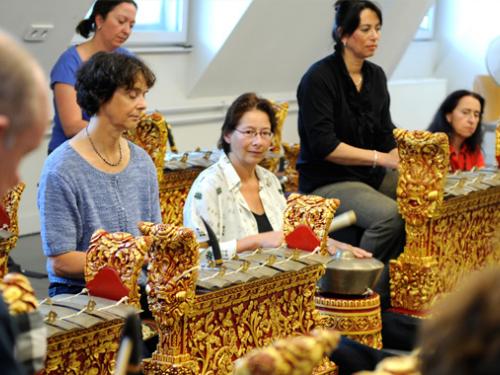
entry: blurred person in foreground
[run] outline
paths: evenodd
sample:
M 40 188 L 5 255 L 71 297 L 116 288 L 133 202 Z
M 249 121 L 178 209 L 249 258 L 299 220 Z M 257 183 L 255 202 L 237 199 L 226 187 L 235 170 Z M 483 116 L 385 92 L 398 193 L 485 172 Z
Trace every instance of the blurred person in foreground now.
M 49 109 L 47 83 L 40 67 L 33 58 L 24 49 L 8 36 L 0 31 L 0 185 L 0 197 L 5 195 L 7 191 L 19 182 L 18 168 L 21 161 L 27 154 L 37 148 L 40 143 L 49 123 Z M 0 297 L 0 354 L 1 374 L 8 375 L 33 373 L 41 369 L 45 353 L 46 341 L 43 328 L 31 326 L 32 320 L 24 314 L 20 314 L 14 317 L 10 315 L 4 300 Z

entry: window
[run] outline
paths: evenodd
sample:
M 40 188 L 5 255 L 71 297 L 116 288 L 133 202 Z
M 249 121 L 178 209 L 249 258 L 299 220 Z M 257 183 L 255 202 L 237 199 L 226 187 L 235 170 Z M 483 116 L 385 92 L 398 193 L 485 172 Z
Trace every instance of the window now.
M 425 16 L 424 16 L 414 37 L 415 40 L 429 40 L 434 38 L 434 21 L 435 5 L 432 5 L 429 9 Z
M 185 44 L 187 41 L 188 0 L 135 0 L 138 5 L 138 11 L 134 31 L 126 44 L 129 45 L 157 45 L 180 44 Z

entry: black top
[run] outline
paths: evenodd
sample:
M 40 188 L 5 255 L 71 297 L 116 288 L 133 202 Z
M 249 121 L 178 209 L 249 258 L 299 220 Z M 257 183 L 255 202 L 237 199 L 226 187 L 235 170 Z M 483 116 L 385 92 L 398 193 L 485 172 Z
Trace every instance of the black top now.
M 362 181 L 378 189 L 386 170 L 381 167 L 340 165 L 324 160 L 330 154 L 341 142 L 364 149 L 373 149 L 383 152 L 387 152 L 397 147 L 392 132 L 394 128 L 389 111 L 390 101 L 385 73 L 380 67 L 366 60 L 362 66 L 363 84 L 361 92 L 357 91 L 349 75 L 343 59 L 340 54 L 334 53 L 313 64 L 302 78 L 297 91 L 297 97 L 299 106 L 298 127 L 300 138 L 300 153 L 297 165 L 299 172 L 299 188 L 301 192 L 308 193 L 321 186 L 342 181 Z
M 255 214 L 257 213 L 252 212 L 256 220 L 257 224 L 258 232 L 261 233 L 273 231 L 273 229 L 267 216 L 265 213 L 261 215 Z
M 8 308 L 0 294 L 0 360 L 2 371 L 1 373 L 7 375 L 20 375 L 26 373 L 17 361 L 15 357 L 14 350 L 17 331 L 14 325 L 12 318 L 8 312 Z

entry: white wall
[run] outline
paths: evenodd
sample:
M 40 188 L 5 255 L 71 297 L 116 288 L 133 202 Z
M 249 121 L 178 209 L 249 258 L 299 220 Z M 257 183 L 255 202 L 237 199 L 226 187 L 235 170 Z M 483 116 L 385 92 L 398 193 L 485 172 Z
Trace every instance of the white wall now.
M 479 74 L 487 74 L 485 63 L 485 55 L 489 42 L 494 38 L 500 35 L 499 17 L 500 11 L 500 1 L 496 0 L 438 0 L 436 15 L 437 37 L 441 44 L 439 50 L 435 72 L 435 76 L 446 78 L 448 82 L 448 90 L 452 91 L 460 88 L 471 89 L 474 77 Z

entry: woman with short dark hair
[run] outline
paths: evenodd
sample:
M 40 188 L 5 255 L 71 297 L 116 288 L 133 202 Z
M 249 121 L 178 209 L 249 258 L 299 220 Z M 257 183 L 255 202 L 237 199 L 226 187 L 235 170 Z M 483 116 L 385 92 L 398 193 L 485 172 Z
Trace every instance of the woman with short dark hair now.
M 86 252 L 93 232 L 101 228 L 109 232 L 126 232 L 136 235 L 140 234 L 136 224 L 140 221 L 161 222 L 156 169 L 150 157 L 144 150 L 123 138 L 123 133 L 136 127 L 146 107 L 145 96 L 155 81 L 155 76 L 141 60 L 133 56 L 116 53 L 99 52 L 83 65 L 77 75 L 76 88 L 78 104 L 91 116 L 89 125 L 50 154 L 45 162 L 40 181 L 38 199 L 41 221 L 42 246 L 46 256 L 50 284 L 49 295 L 80 292 L 84 285 L 83 276 Z
M 449 139 L 450 153 L 450 170 L 453 172 L 459 170 L 469 170 L 475 167 L 485 167 L 484 157 L 481 151 L 482 137 L 482 118 L 485 102 L 483 97 L 477 93 L 466 90 L 457 90 L 447 96 L 438 109 L 428 130 L 432 132 L 443 132 L 447 134 Z
M 65 141 L 76 134 L 87 125 L 90 115 L 81 109 L 76 100 L 75 84 L 77 69 L 92 56 L 99 51 L 111 52 L 115 51 L 126 54 L 131 54 L 127 50 L 121 47 L 131 34 L 135 21 L 137 9 L 137 4 L 132 0 L 97 0 L 94 5 L 90 16 L 80 22 L 76 28 L 76 32 L 84 38 L 92 37 L 81 44 L 69 47 L 59 58 L 52 69 L 50 77 L 50 85 L 54 93 L 54 124 L 48 149 L 49 153 Z

